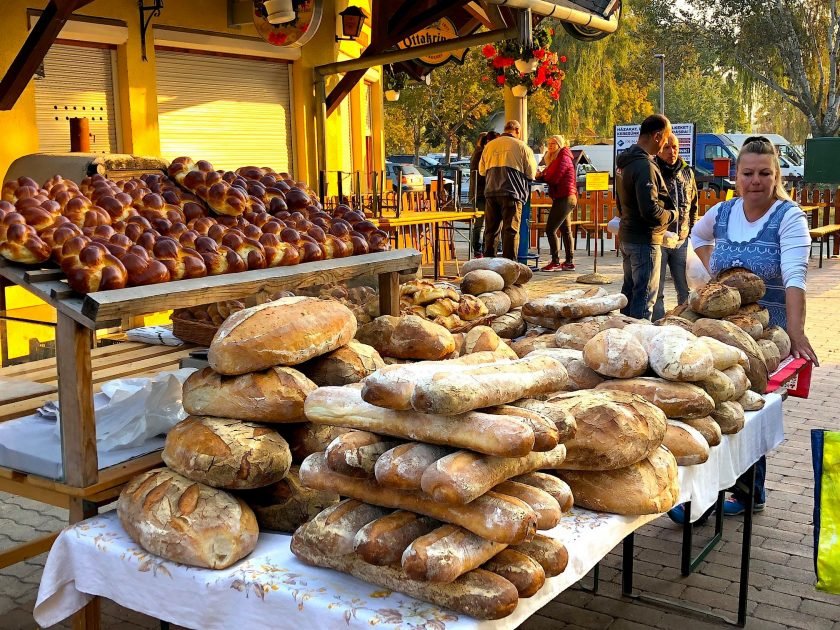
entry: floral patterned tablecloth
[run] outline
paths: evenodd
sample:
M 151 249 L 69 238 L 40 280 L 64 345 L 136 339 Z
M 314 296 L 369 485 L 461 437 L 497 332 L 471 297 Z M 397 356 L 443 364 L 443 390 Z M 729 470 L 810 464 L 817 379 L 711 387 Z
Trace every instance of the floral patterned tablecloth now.
M 43 574 L 34 615 L 40 626 L 50 626 L 72 615 L 96 595 L 108 598 L 127 608 L 187 627 L 205 630 L 277 628 L 312 629 L 376 627 L 439 630 L 474 628 L 514 628 L 588 573 L 591 568 L 629 534 L 659 515 L 629 517 L 597 513 L 576 508 L 555 528 L 545 533 L 562 541 L 569 551 L 569 566 L 563 574 L 550 579 L 534 597 L 522 599 L 513 614 L 500 621 L 481 621 L 372 585 L 336 571 L 306 566 L 290 552 L 288 535 L 262 533 L 254 553 L 226 570 L 198 569 L 167 561 L 144 551 L 128 537 L 113 511 L 66 528 L 54 543 Z

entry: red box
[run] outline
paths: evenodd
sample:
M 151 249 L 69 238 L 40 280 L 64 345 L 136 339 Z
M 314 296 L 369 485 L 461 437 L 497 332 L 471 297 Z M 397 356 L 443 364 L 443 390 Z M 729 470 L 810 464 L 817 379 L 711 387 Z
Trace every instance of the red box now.
M 713 166 L 713 176 L 718 177 L 727 177 L 730 175 L 731 159 L 729 158 L 712 158 Z
M 779 367 L 769 378 L 766 393 L 774 392 L 783 387 L 787 389 L 790 396 L 804 398 L 808 398 L 813 365 L 813 363 L 806 359 L 796 359 L 792 357 L 788 357 L 780 363 Z

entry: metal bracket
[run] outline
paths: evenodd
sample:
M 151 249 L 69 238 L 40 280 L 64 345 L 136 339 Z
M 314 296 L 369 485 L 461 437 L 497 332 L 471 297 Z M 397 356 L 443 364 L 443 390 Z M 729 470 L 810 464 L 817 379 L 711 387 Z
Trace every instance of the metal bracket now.
M 163 0 L 154 0 L 154 4 L 150 6 L 146 6 L 143 0 L 138 0 L 138 6 L 140 19 L 141 33 L 141 52 L 143 62 L 148 61 L 146 51 L 146 34 L 152 19 L 159 16 L 163 6 Z

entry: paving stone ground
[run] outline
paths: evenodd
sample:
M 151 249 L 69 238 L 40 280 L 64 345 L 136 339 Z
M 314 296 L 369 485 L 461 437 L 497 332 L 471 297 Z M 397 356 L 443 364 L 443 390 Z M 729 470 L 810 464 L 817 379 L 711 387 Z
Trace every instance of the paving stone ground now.
M 809 272 L 807 332 L 819 356 L 822 366 L 814 372 L 809 400 L 789 398 L 785 403 L 785 442 L 768 456 L 767 508 L 754 519 L 748 628 L 774 630 L 788 628 L 840 630 L 840 597 L 821 593 L 814 588 L 812 549 L 813 486 L 809 432 L 811 428 L 840 428 L 840 260 L 830 260 L 819 270 L 814 259 Z M 735 618 L 737 603 L 742 517 L 726 518 L 722 542 L 693 575 L 684 578 L 679 574 L 680 529 L 663 516 L 636 532 L 634 586 L 649 594 L 670 596 L 695 607 Z M 595 594 L 573 589 L 563 593 L 520 627 L 527 630 L 588 629 L 632 630 L 645 628 L 690 630 L 726 627 L 722 624 L 684 613 L 621 598 L 621 559 L 619 546 L 601 562 L 599 593 Z M 46 555 L 0 570 L 0 630 L 37 629 L 31 616 Z M 0 492 L 0 550 L 61 528 L 67 512 Z M 537 273 L 529 289 L 535 295 L 550 293 L 574 282 L 575 276 L 592 271 L 592 259 L 580 251 L 577 272 Z M 155 620 L 105 601 L 103 605 L 103 628 L 121 630 L 159 627 Z M 598 270 L 615 280 L 607 288 L 612 292 L 620 291 L 621 271 L 618 257 L 609 251 L 598 262 Z M 714 531 L 712 522 L 695 530 L 695 544 L 700 545 Z M 672 285 L 666 295 L 669 308 L 675 301 Z M 70 628 L 69 622 L 54 627 Z

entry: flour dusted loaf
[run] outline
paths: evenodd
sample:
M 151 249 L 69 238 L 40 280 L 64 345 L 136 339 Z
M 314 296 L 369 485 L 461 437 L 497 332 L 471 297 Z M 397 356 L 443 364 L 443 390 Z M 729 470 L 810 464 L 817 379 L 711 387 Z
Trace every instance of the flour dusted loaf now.
M 729 400 L 739 400 L 750 387 L 750 382 L 744 369 L 739 364 L 726 369 L 722 372 L 731 382 L 735 391 Z
M 741 307 L 735 315 L 747 315 L 753 317 L 759 321 L 763 328 L 768 328 L 769 326 L 770 317 L 768 309 L 757 303 L 751 303 L 745 304 L 743 302 Z
M 592 297 L 582 298 L 568 304 L 561 305 L 559 309 L 561 316 L 571 319 L 576 319 L 589 316 L 595 316 L 604 314 L 627 307 L 627 297 L 620 293 L 616 293 L 598 297 Z
M 714 401 L 716 406 L 722 402 L 734 399 L 736 392 L 734 383 L 727 375 L 718 370 L 714 370 L 710 376 L 699 384 Z
M 302 422 L 297 424 L 283 425 L 281 433 L 289 445 L 293 463 L 300 464 L 308 455 L 325 450 L 335 437 L 351 430 L 343 427 L 316 424 L 309 422 Z
M 204 416 L 189 416 L 170 430 L 167 436 L 162 457 L 167 466 L 188 478 L 215 487 L 230 489 L 251 489 L 277 482 L 284 478 L 291 466 L 291 455 L 287 442 L 272 428 L 251 422 Z
M 745 305 L 757 302 L 764 296 L 766 289 L 765 283 L 759 276 L 744 268 L 737 267 L 720 271 L 717 276 L 716 281 L 721 284 L 736 290 L 740 295 L 741 304 Z
M 732 366 L 739 365 L 746 367 L 749 365 L 749 360 L 745 352 L 736 347 L 723 342 L 708 336 L 698 336 L 698 341 L 709 349 L 712 354 L 714 367 L 716 370 L 723 371 Z
M 736 289 L 714 282 L 710 282 L 698 290 L 690 292 L 689 303 L 691 310 L 705 317 L 712 318 L 722 318 L 734 314 L 741 307 L 741 298 L 739 293 Z
M 597 322 L 591 321 L 585 322 L 577 322 L 563 325 L 558 328 L 555 334 L 555 343 L 557 348 L 568 349 L 583 350 L 586 343 L 598 334 L 601 330 L 601 326 Z
M 502 339 L 513 339 L 524 334 L 527 327 L 527 322 L 523 319 L 521 308 L 515 308 L 503 315 L 497 316 L 489 325 Z
M 246 309 L 233 314 L 220 326 L 209 348 L 208 359 L 210 367 L 220 374 L 235 375 L 264 369 L 278 365 L 297 365 L 347 344 L 356 333 L 356 319 L 350 310 L 338 301 L 301 297 L 288 297 Z
M 617 378 L 629 378 L 640 376 L 648 370 L 648 355 L 640 342 L 631 334 L 623 329 L 613 328 L 599 332 L 586 343 L 583 349 L 583 359 L 587 367 L 602 375 Z
M 775 372 L 779 365 L 781 360 L 780 350 L 777 344 L 773 341 L 769 339 L 759 339 L 758 344 L 762 351 L 767 369 L 769 373 Z
M 666 416 L 658 407 L 637 395 L 621 391 L 596 390 L 562 394 L 549 398 L 548 402 L 565 407 L 571 415 L 575 417 L 577 428 L 574 438 L 565 442 L 566 457 L 560 469 L 607 470 L 621 468 L 642 460 L 656 450 L 663 440 L 666 429 Z
M 510 346 L 519 357 L 523 358 L 530 354 L 542 349 L 556 348 L 556 344 L 555 335 L 553 334 L 529 335 L 511 342 Z
M 414 315 L 398 317 L 386 315 L 377 318 L 359 329 L 356 337 L 359 341 L 375 348 L 382 357 L 423 360 L 441 360 L 450 355 L 455 349 L 455 342 L 451 333 L 443 326 Z
M 363 526 L 356 534 L 354 540 L 354 551 L 365 561 L 378 566 L 400 565 L 403 554 L 408 546 L 416 539 L 429 533 L 441 526 L 440 521 L 404 510 L 397 510 Z
M 366 431 L 350 431 L 335 438 L 327 448 L 325 452 L 328 466 L 333 470 L 347 475 L 370 478 L 374 478 L 374 467 L 379 457 L 385 452 L 399 445 L 399 441 L 392 440 Z
M 260 371 L 234 376 L 223 376 L 208 367 L 195 372 L 188 377 L 183 386 L 183 405 L 186 412 L 193 415 L 202 415 L 258 421 L 262 423 L 294 423 L 304 421 L 303 406 L 306 396 L 316 389 L 316 385 L 300 372 L 290 367 L 275 367 Z
M 510 481 L 531 486 L 539 489 L 551 495 L 558 503 L 563 514 L 570 512 L 574 504 L 573 496 L 568 484 L 552 474 L 544 472 L 532 472 L 512 477 Z M 497 490 L 503 494 L 506 493 L 502 490 Z
M 293 465 L 282 481 L 257 489 L 240 491 L 236 494 L 243 499 L 253 511 L 261 530 L 269 530 L 292 533 L 301 525 L 312 519 L 323 510 L 338 503 L 339 495 L 333 492 L 314 490 L 304 487 L 299 480 L 299 468 Z
M 545 573 L 541 565 L 534 559 L 518 551 L 506 548 L 485 563 L 481 568 L 492 572 L 511 582 L 516 588 L 520 598 L 527 598 L 533 596 L 541 589 L 545 582 Z
M 596 389 L 603 390 L 618 390 L 639 395 L 659 408 L 669 418 L 694 418 L 708 416 L 714 408 L 714 400 L 698 386 L 687 383 L 674 382 L 659 378 L 644 377 L 629 379 L 608 380 L 598 385 Z
M 500 316 L 505 314 L 510 311 L 513 306 L 511 298 L 508 294 L 503 291 L 492 291 L 479 294 L 478 298 L 485 306 L 489 315 Z
M 299 366 L 300 371 L 307 375 L 317 386 L 338 386 L 358 382 L 386 365 L 375 348 L 353 339 L 344 346 Z
M 458 577 L 471 570 L 477 568 L 504 549 L 506 545 L 484 539 L 461 527 L 449 524 L 443 525 L 411 542 L 404 552 L 401 559 L 402 568 L 411 579 L 440 583 L 449 583 L 455 581 Z
M 733 315 L 725 317 L 724 319 L 736 325 L 743 330 L 754 339 L 758 340 L 763 333 L 763 326 L 757 318 L 751 315 L 737 313 Z
M 376 479 L 380 485 L 399 489 L 414 490 L 420 490 L 422 477 L 425 471 L 435 462 L 453 452 L 452 448 L 418 442 L 409 442 L 395 447 L 384 453 L 377 459 L 374 470 Z
M 745 411 L 755 411 L 764 407 L 765 403 L 764 397 L 750 390 L 747 390 L 742 396 L 738 401 L 738 402 Z
M 220 569 L 228 567 L 249 554 L 256 546 L 259 532 L 255 515 L 244 501 L 225 492 L 191 480 L 166 468 L 152 470 L 135 477 L 123 488 L 117 503 L 117 510 L 122 526 L 133 540 L 146 550 L 165 559 L 201 568 Z
M 671 452 L 674 456 L 678 465 L 685 466 L 700 464 L 706 462 L 709 456 L 709 443 L 703 435 L 689 424 L 669 419 L 666 433 L 663 443 Z
M 726 435 L 738 433 L 744 426 L 745 421 L 744 410 L 738 402 L 732 401 L 722 402 L 710 416 L 717 422 L 720 427 L 722 434 Z
M 509 287 L 517 283 L 521 272 L 519 263 L 503 258 L 475 258 L 464 263 L 461 270 L 466 280 L 468 274 L 476 270 L 486 270 L 494 272 L 503 278 L 504 288 Z M 464 291 L 470 294 L 471 291 Z M 479 291 L 482 293 L 486 291 Z
M 660 447 L 640 462 L 616 470 L 596 471 L 560 471 L 558 475 L 570 485 L 577 505 L 592 510 L 627 515 L 638 515 L 664 513 L 676 505 L 679 494 L 677 464 L 673 455 L 665 447 Z
M 482 410 L 488 413 L 519 417 L 526 421 L 533 431 L 535 436 L 534 450 L 541 452 L 550 451 L 558 445 L 560 437 L 559 430 L 554 421 L 542 413 L 517 405 L 499 405 Z
M 791 344 L 790 339 L 785 330 L 777 326 L 772 326 L 767 329 L 762 336 L 762 339 L 766 339 L 774 342 L 778 347 L 781 361 L 789 356 L 791 352 Z
M 712 353 L 705 345 L 700 343 L 689 333 L 683 331 L 684 336 L 675 336 L 664 326 L 660 333 L 652 337 L 644 347 L 647 352 L 650 367 L 662 378 L 674 381 L 691 382 L 702 381 L 710 376 L 714 369 L 714 361 Z
M 703 418 L 689 419 L 682 419 L 681 421 L 697 430 L 704 438 L 710 447 L 719 445 L 722 440 L 722 435 L 720 427 L 715 420 L 708 416 Z
M 485 269 L 476 269 L 465 274 L 461 282 L 461 290 L 463 293 L 477 296 L 485 293 L 504 290 L 505 285 L 505 279 L 498 273 L 494 271 Z
M 752 390 L 758 393 L 764 393 L 767 387 L 768 373 L 763 354 L 756 341 L 736 325 L 726 321 L 704 318 L 694 323 L 694 332 L 698 337 L 705 336 L 712 337 L 724 343 L 735 347 L 743 351 L 747 355 L 748 365 L 744 367 Z
M 555 539 L 538 533 L 531 541 L 510 547 L 508 548 L 519 552 L 537 561 L 542 567 L 547 577 L 553 577 L 562 573 L 568 565 L 568 552 L 563 544 Z
M 529 297 L 527 289 L 519 285 L 506 286 L 503 292 L 510 298 L 511 304 L 511 309 L 516 309 L 521 307 L 528 301 Z

